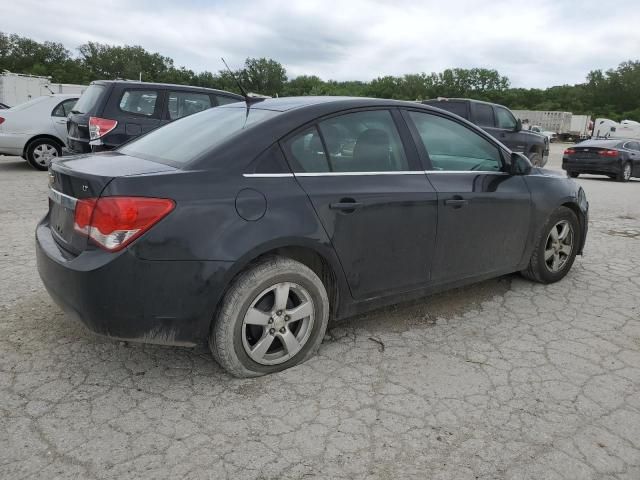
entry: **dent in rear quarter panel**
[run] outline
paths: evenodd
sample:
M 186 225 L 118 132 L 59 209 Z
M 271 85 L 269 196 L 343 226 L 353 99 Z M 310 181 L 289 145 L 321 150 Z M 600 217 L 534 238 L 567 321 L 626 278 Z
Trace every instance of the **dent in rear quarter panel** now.
M 578 197 L 579 185 L 574 181 L 564 176 L 541 169 L 534 169 L 530 175 L 524 176 L 531 193 L 532 201 L 532 221 L 531 234 L 528 239 L 526 252 L 523 258 L 527 260 L 523 266 L 526 266 L 532 253 L 537 238 L 552 212 L 564 204 L 571 203 L 580 208 Z M 579 219 L 582 225 L 583 219 Z

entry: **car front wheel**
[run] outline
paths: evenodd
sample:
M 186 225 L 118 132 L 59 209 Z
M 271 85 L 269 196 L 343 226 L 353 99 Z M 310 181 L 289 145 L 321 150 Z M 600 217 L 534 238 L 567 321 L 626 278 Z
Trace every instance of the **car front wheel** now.
M 550 216 L 539 235 L 527 269 L 521 272 L 526 278 L 545 284 L 556 282 L 564 278 L 571 268 L 574 262 L 580 242 L 580 227 L 576 214 L 570 209 L 566 207 L 560 207 Z
M 270 257 L 251 267 L 236 278 L 226 293 L 211 329 L 209 343 L 213 356 L 226 371 L 237 377 L 253 377 L 284 370 L 307 360 L 317 351 L 324 337 L 329 317 L 329 301 L 325 287 L 319 277 L 307 266 L 291 259 L 282 257 Z

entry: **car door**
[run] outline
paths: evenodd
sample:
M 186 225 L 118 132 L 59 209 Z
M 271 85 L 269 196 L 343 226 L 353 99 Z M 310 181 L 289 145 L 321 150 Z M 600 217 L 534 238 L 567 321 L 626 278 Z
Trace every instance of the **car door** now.
M 116 107 L 118 111 L 117 116 L 109 118 L 117 118 L 119 123 L 124 125 L 124 133 L 123 138 L 117 140 L 119 144 L 151 131 L 160 126 L 165 94 L 164 90 L 158 88 L 144 87 L 142 88 L 125 86 L 119 90 Z
M 427 180 L 406 127 L 400 123 L 404 130 L 398 130 L 397 122 L 402 120 L 398 112 L 384 109 L 354 111 L 327 118 L 290 136 L 282 145 L 296 178 L 309 197 L 342 265 L 353 297 L 357 299 L 364 299 L 423 286 L 429 279 L 435 244 L 437 221 L 437 194 Z
M 507 109 L 496 105 L 484 104 L 475 104 L 476 109 L 482 109 L 486 111 L 487 107 L 493 109 L 494 122 L 494 126 L 482 128 L 513 151 L 526 153 L 526 142 L 522 134 L 516 131 L 517 121 L 511 112 Z M 486 116 L 490 115 L 487 111 Z
M 449 118 L 434 113 L 406 110 L 405 116 L 415 137 L 427 171 L 427 177 L 438 193 L 438 232 L 435 256 L 432 271 L 432 279 L 436 282 L 446 282 L 486 274 L 513 271 L 521 260 L 529 231 L 531 208 L 530 194 L 523 176 L 515 176 L 505 172 L 502 149 L 488 137 L 478 131 Z
M 67 140 L 67 116 L 70 114 L 73 107 L 79 98 L 72 98 L 61 101 L 54 109 L 51 114 L 51 120 L 57 137 L 66 144 Z

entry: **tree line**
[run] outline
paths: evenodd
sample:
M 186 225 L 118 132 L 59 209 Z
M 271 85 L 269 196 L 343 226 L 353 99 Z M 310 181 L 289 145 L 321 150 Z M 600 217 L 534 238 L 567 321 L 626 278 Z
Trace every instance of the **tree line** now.
M 261 58 L 247 58 L 243 67 L 234 72 L 248 91 L 274 96 L 311 95 L 338 95 L 417 100 L 439 97 L 469 97 L 503 104 L 513 109 L 544 110 L 558 110 L 609 118 L 616 120 L 629 119 L 640 121 L 640 61 L 630 60 L 606 71 L 594 70 L 588 73 L 584 83 L 539 89 L 512 88 L 508 78 L 494 69 L 480 68 L 451 68 L 438 73 L 413 73 L 400 76 L 384 76 L 367 81 L 346 81 L 324 80 L 315 75 L 305 75 L 289 78 L 283 65 L 273 59 Z M 144 81 L 194 85 L 238 92 L 238 86 L 227 70 L 197 72 L 175 64 L 171 58 L 147 51 L 142 46 L 120 46 L 89 42 L 79 46 L 74 54 L 59 42 L 38 42 L 26 37 L 0 32 L 0 71 L 50 76 L 53 82 L 87 84 L 96 79 L 138 79 L 140 75 Z

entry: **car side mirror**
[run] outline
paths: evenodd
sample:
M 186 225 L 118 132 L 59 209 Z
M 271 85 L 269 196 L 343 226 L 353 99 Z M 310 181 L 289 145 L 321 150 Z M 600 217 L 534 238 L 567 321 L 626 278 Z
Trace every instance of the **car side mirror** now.
M 517 152 L 512 152 L 510 159 L 510 173 L 513 175 L 526 175 L 530 173 L 532 169 L 532 165 L 528 158 L 524 154 Z
M 521 119 L 518 118 L 516 121 L 516 125 L 514 131 L 516 132 L 520 132 L 522 129 L 522 123 Z

